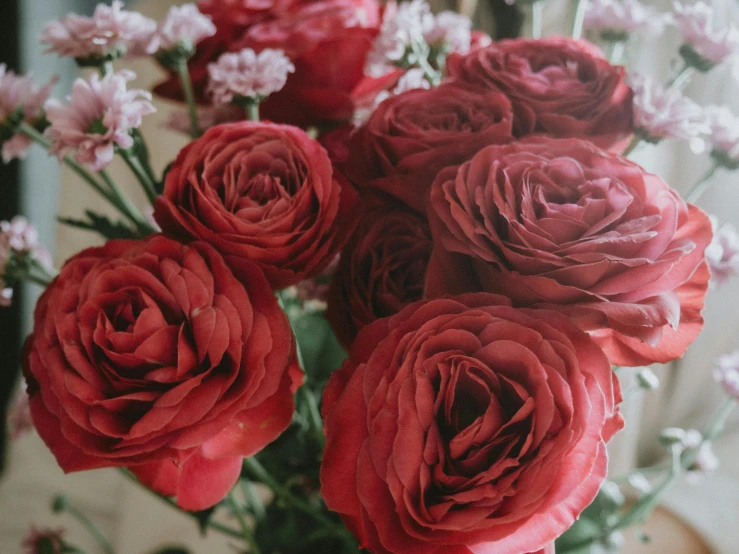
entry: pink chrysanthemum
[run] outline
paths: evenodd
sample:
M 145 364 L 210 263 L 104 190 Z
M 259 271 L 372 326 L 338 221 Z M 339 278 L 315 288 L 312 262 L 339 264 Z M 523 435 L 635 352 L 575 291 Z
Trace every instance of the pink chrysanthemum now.
M 719 64 L 739 53 L 739 31 L 735 26 L 730 25 L 723 29 L 716 28 L 714 21 L 714 13 L 712 8 L 703 2 L 685 5 L 674 2 L 674 20 L 685 42 L 693 52 L 708 62 L 709 66 Z M 687 60 L 689 64 L 697 60 Z M 710 67 L 698 68 L 704 70 Z
M 389 2 L 386 6 L 379 35 L 374 40 L 373 47 L 368 56 L 365 68 L 365 74 L 375 77 L 379 77 L 393 70 L 394 66 L 401 64 L 409 51 L 415 45 L 425 43 L 425 37 L 434 31 L 435 25 L 435 19 L 428 3 L 424 0 L 413 0 L 399 4 L 393 1 Z
M 96 74 L 92 74 L 88 80 L 76 79 L 68 105 L 56 100 L 48 100 L 45 107 L 47 118 L 52 125 L 45 131 L 53 143 L 49 151 L 62 159 L 69 151 L 76 151 L 75 158 L 98 172 L 113 160 L 116 146 L 125 149 L 133 147 L 133 140 L 130 131 L 141 126 L 143 117 L 157 111 L 151 103 L 151 94 L 143 90 L 127 90 L 127 82 L 135 78 L 135 73 L 124 70 L 101 78 Z
M 282 50 L 274 49 L 266 49 L 258 54 L 253 49 L 245 49 L 235 53 L 226 53 L 219 57 L 216 63 L 208 65 L 208 69 L 210 78 L 209 91 L 214 104 L 225 104 L 240 98 L 264 98 L 284 87 L 288 74 L 295 71 L 295 67 Z
M 452 11 L 442 11 L 434 17 L 433 26 L 424 34 L 424 38 L 427 43 L 432 46 L 444 46 L 449 51 L 462 54 L 466 53 L 470 50 L 472 22 L 469 17 Z
M 719 227 L 717 218 L 710 217 L 714 228 L 714 235 L 712 241 L 705 251 L 705 256 L 711 270 L 711 274 L 713 283 L 719 286 L 724 284 L 732 277 L 739 275 L 739 234 L 732 224 L 725 224 Z
M 10 126 L 8 120 L 19 108 L 23 108 L 24 121 L 34 127 L 43 115 L 43 107 L 58 79 L 57 77 L 52 78 L 45 86 L 39 87 L 32 79 L 32 74 L 17 75 L 12 71 L 8 71 L 5 64 L 0 64 L 0 126 L 6 125 Z M 6 163 L 13 159 L 24 157 L 32 143 L 28 137 L 16 133 L 10 138 L 2 142 L 2 160 Z
M 151 38 L 157 27 L 156 22 L 136 12 L 126 11 L 122 0 L 113 0 L 112 5 L 98 4 L 92 17 L 70 14 L 59 20 L 52 21 L 47 24 L 40 38 L 42 43 L 48 45 L 47 52 L 53 52 L 62 57 L 71 57 L 80 60 L 105 58 L 109 57 L 116 58 L 127 54 L 133 56 L 151 53 Z
M 14 276 L 7 274 L 8 264 L 13 260 L 15 266 L 29 267 L 32 263 L 36 263 L 46 270 L 52 270 L 52 259 L 48 251 L 39 244 L 38 233 L 34 226 L 29 223 L 27 219 L 21 216 L 16 216 L 10 221 L 0 221 L 0 306 L 6 307 L 11 305 L 13 297 L 13 291 L 6 281 L 14 281 Z
M 634 34 L 642 34 L 653 37 L 662 34 L 666 25 L 672 20 L 670 15 L 662 13 L 650 6 L 645 5 L 636 0 L 591 0 L 586 13 L 584 23 L 585 28 L 605 36 L 623 40 Z
M 634 92 L 633 109 L 635 128 L 644 136 L 645 140 L 655 143 L 663 139 L 693 140 L 710 131 L 702 108 L 675 88 L 664 88 L 645 77 L 637 75 L 630 78 L 630 83 Z
M 714 378 L 723 388 L 726 393 L 737 400 L 739 400 L 739 350 L 734 352 L 720 357 L 716 361 L 716 367 L 714 370 Z
M 151 50 L 167 51 L 184 44 L 189 48 L 195 46 L 202 40 L 215 34 L 217 29 L 211 18 L 201 13 L 195 4 L 187 4 L 171 7 L 165 19 L 159 26 L 155 35 Z
M 64 529 L 43 529 L 32 527 L 31 531 L 27 535 L 22 544 L 25 554 L 61 554 L 65 551 L 62 537 L 64 533 Z

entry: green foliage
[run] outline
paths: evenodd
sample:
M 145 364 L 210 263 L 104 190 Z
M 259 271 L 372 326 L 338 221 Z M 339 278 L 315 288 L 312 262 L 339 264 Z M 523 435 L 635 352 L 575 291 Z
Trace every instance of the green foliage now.
M 95 232 L 101 235 L 107 239 L 126 239 L 137 238 L 137 233 L 121 221 L 112 222 L 107 216 L 89 210 L 85 210 L 86 219 L 81 219 L 58 217 L 59 222 L 70 226 Z
M 308 383 L 312 390 L 320 392 L 328 379 L 332 371 L 341 366 L 347 355 L 344 349 L 336 338 L 322 312 L 308 312 L 293 318 L 293 327 L 302 355 Z
M 207 534 L 209 523 L 216 511 L 218 505 L 212 507 L 202 511 L 196 512 L 191 513 L 192 517 L 197 521 L 200 532 L 203 537 Z

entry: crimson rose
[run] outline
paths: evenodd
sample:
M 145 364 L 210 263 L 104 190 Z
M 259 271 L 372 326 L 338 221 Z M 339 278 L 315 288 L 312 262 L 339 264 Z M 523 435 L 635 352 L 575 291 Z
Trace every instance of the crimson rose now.
M 448 59 L 448 73 L 453 79 L 470 86 L 496 87 L 505 93 L 512 102 L 517 116 L 526 114 L 537 123 L 534 131 L 564 138 L 587 138 L 606 149 L 633 132 L 633 93 L 625 82 L 625 71 L 623 67 L 612 66 L 595 47 L 583 41 L 557 37 L 542 39 L 517 39 L 498 41 L 487 47 L 475 50 L 465 55 L 453 54 Z
M 246 258 L 260 265 L 274 289 L 282 289 L 318 273 L 329 263 L 348 237 L 352 207 L 356 199 L 355 191 L 334 173 L 325 150 L 299 128 L 266 123 L 240 122 L 214 127 L 182 150 L 167 176 L 163 195 L 156 203 L 155 218 L 166 234 L 185 240 L 204 240 L 223 254 Z
M 669 361 L 681 356 L 703 326 L 702 311 L 709 277 L 703 253 L 712 239 L 711 222 L 701 210 L 686 203 L 660 179 L 620 156 L 602 151 L 587 141 L 531 138 L 511 144 L 486 148 L 458 169 L 449 168 L 440 173 L 432 188 L 430 216 L 435 247 L 427 274 L 426 296 L 475 291 L 492 291 L 509 297 L 516 306 L 546 307 L 567 314 L 594 337 L 614 364 L 630 366 Z
M 342 252 L 341 258 L 329 290 L 327 316 L 337 337 L 345 345 L 350 345 L 359 330 L 374 320 L 392 315 L 398 312 L 406 305 L 421 299 L 423 294 L 425 272 L 432 248 L 431 236 L 426 219 L 401 204 L 388 199 L 373 198 L 369 200 L 352 236 Z
M 359 185 L 379 189 L 399 199 L 418 211 L 425 211 L 429 188 L 439 170 L 447 166 L 459 164 L 487 145 L 507 142 L 530 131 L 533 123 L 525 118 L 517 119 L 515 124 L 510 102 L 500 91 L 450 83 L 428 90 L 412 90 L 385 100 L 353 137 L 347 167 L 350 178 Z
M 291 421 L 293 410 L 290 370 L 294 352 L 290 327 L 260 269 L 246 259 L 224 258 L 204 242 L 186 246 L 158 235 L 145 241 L 118 240 L 84 251 L 70 259 L 37 303 L 34 331 L 24 349 L 24 366 L 35 427 L 66 472 L 106 467 L 129 467 L 144 484 L 165 495 L 176 496 L 179 507 L 189 510 L 202 510 L 219 502 L 239 477 L 243 457 L 250 456 L 278 437 Z
M 327 441 L 321 471 L 322 493 L 330 509 L 337 511 L 363 547 L 376 554 L 518 554 L 546 549 L 551 552 L 550 543 L 568 529 L 596 495 L 606 473 L 607 457 L 605 443 L 624 425 L 616 406 L 620 399 L 619 385 L 603 352 L 565 316 L 551 311 L 512 308 L 504 297 L 481 293 L 412 304 L 395 316 L 376 321 L 361 330 L 343 367 L 333 374 L 322 397 Z

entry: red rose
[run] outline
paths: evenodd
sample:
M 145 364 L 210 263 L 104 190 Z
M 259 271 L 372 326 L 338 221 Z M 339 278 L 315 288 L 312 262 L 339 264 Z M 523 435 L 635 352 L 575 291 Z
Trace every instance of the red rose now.
M 163 195 L 156 203 L 155 218 L 166 234 L 185 240 L 204 240 L 223 254 L 248 259 L 260 265 L 274 289 L 282 289 L 318 273 L 329 263 L 348 237 L 356 194 L 349 185 L 337 179 L 325 150 L 304 132 L 294 127 L 265 123 L 241 122 L 214 127 L 182 150 L 167 176 Z
M 347 163 L 352 180 L 363 186 L 379 189 L 394 196 L 418 211 L 425 211 L 429 188 L 439 170 L 447 166 L 459 164 L 487 145 L 510 141 L 514 135 L 528 134 L 526 119 L 518 120 L 515 126 L 510 102 L 500 91 L 450 83 L 428 90 L 412 90 L 385 100 L 355 135 L 350 146 L 350 157 Z
M 331 376 L 323 397 L 327 443 L 321 470 L 322 493 L 330 509 L 337 511 L 363 547 L 376 554 L 514 554 L 551 549 L 551 542 L 567 530 L 594 498 L 606 474 L 607 457 L 605 443 L 624 425 L 616 406 L 620 399 L 619 385 L 603 352 L 565 316 L 551 311 L 511 308 L 504 297 L 480 293 L 413 304 L 395 316 L 374 322 L 359 332 L 345 366 Z
M 246 259 L 224 258 L 204 242 L 186 246 L 158 235 L 144 241 L 116 240 L 73 256 L 41 297 L 36 308 L 34 331 L 25 346 L 24 361 L 34 425 L 65 472 L 107 467 L 128 467 L 148 486 L 165 495 L 176 496 L 179 507 L 189 510 L 202 510 L 219 502 L 239 477 L 243 457 L 250 456 L 278 437 L 291 421 L 293 410 L 290 370 L 294 351 L 290 327 L 260 269 Z
M 405 306 L 422 298 L 425 272 L 432 248 L 431 235 L 426 220 L 403 205 L 389 200 L 372 199 L 362 215 L 352 236 L 344 249 L 329 291 L 327 317 L 340 341 L 347 346 L 351 344 L 358 331 L 374 320 L 396 314 Z
M 283 16 L 251 26 L 232 49 L 250 48 L 258 52 L 267 48 L 283 49 L 295 66 L 295 72 L 289 76 L 284 89 L 270 96 L 261 106 L 261 114 L 268 119 L 302 126 L 316 125 L 350 119 L 354 111 L 353 90 L 363 81 L 365 61 L 380 23 L 379 4 L 374 0 L 324 0 L 316 2 L 299 3 Z
M 511 298 L 515 305 L 544 307 L 565 313 L 593 335 L 614 364 L 630 366 L 669 361 L 681 356 L 703 326 L 702 311 L 709 278 L 703 254 L 712 237 L 710 219 L 696 207 L 687 204 L 660 179 L 620 156 L 607 153 L 585 141 L 532 138 L 511 144 L 486 148 L 458 169 L 447 169 L 439 175 L 432 188 L 430 214 L 435 247 L 427 274 L 427 296 L 474 291 L 493 291 Z
M 606 149 L 633 132 L 633 91 L 625 84 L 625 68 L 612 66 L 595 47 L 585 42 L 566 38 L 554 37 L 535 40 L 523 39 L 503 40 L 465 55 L 452 54 L 448 60 L 448 71 L 452 78 L 468 85 L 497 87 L 509 97 L 517 114 L 528 113 L 537 123 L 534 131 L 564 138 L 587 138 Z

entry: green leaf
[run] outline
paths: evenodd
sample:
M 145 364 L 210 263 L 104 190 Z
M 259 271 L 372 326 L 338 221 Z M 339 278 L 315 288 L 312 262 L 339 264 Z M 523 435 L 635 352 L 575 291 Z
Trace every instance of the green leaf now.
M 590 546 L 578 549 L 572 547 L 600 533 L 601 527 L 598 523 L 584 517 L 582 517 L 574 523 L 572 527 L 556 540 L 555 551 L 559 554 L 560 552 L 568 554 L 589 554 L 590 550 Z
M 309 384 L 315 384 L 318 391 L 324 385 L 333 370 L 339 368 L 348 355 L 336 338 L 328 322 L 322 313 L 313 312 L 301 315 L 292 322 L 297 341 L 301 349 Z
M 121 221 L 112 222 L 107 216 L 89 210 L 85 210 L 86 219 L 81 219 L 58 217 L 59 222 L 70 226 L 95 232 L 108 239 L 128 239 L 137 237 L 136 233 L 129 227 Z
M 151 552 L 150 554 L 191 554 L 191 551 L 184 547 L 176 546 L 167 546 L 169 547 L 164 547 Z

